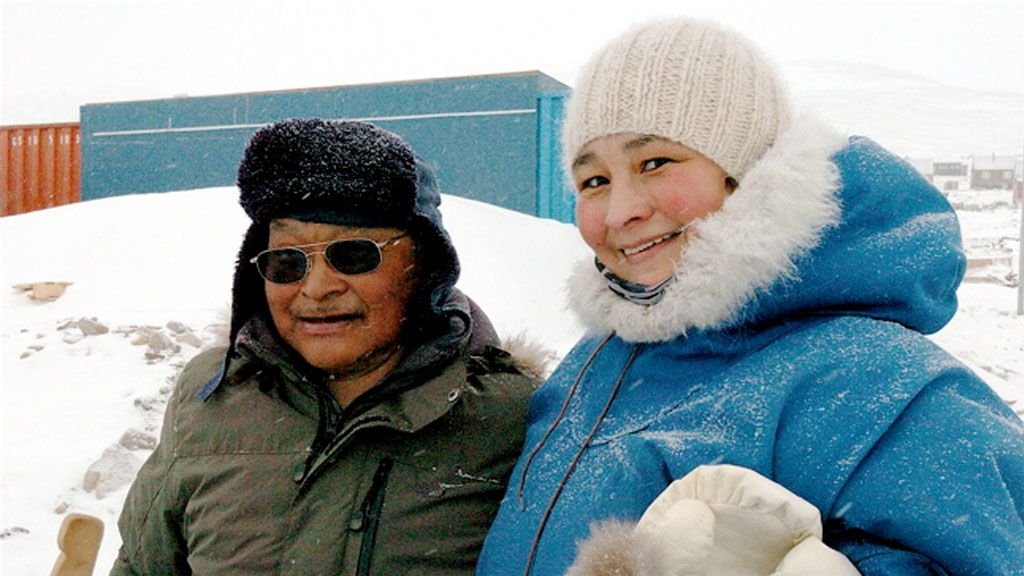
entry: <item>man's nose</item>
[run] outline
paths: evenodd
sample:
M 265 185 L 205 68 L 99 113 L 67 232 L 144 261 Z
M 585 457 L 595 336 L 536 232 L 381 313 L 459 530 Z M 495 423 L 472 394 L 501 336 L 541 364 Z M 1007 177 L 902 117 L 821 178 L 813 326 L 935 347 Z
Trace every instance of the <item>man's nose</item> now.
M 348 290 L 349 286 L 344 275 L 335 270 L 326 260 L 323 254 L 318 253 L 308 255 L 309 261 L 309 269 L 301 285 L 301 289 L 304 296 L 313 300 L 320 300 L 332 293 L 342 293 Z

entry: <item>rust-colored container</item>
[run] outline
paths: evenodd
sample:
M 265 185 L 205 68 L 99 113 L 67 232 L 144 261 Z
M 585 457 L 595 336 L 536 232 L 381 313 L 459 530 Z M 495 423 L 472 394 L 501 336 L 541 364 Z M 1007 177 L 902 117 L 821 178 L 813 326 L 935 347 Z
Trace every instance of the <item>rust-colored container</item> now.
M 0 202 L 3 217 L 75 202 L 80 199 L 80 129 L 77 123 L 0 127 Z

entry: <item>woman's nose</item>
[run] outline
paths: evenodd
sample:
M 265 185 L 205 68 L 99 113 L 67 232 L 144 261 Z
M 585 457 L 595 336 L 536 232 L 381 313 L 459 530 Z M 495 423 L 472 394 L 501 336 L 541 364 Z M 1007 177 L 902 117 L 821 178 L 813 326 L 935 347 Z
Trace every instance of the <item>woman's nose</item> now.
M 613 185 L 609 193 L 608 206 L 604 223 L 610 228 L 623 228 L 634 222 L 644 220 L 652 216 L 653 210 L 645 195 L 640 193 L 634 186 L 627 182 L 621 182 Z

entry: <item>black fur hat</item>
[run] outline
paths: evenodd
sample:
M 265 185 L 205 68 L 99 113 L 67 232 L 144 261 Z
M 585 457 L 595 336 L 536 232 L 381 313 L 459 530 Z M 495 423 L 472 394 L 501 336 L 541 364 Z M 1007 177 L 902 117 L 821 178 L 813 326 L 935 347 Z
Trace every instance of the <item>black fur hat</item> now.
M 334 122 L 317 119 L 284 120 L 260 130 L 250 140 L 239 168 L 237 183 L 242 207 L 255 223 L 264 223 L 276 218 L 292 218 L 300 220 L 360 226 L 399 227 L 410 222 L 415 202 L 417 179 L 414 154 L 410 146 L 396 135 L 364 122 Z
M 239 329 L 254 315 L 269 316 L 262 280 L 250 259 L 268 246 L 270 221 L 279 218 L 352 226 L 397 228 L 409 232 L 415 244 L 420 273 L 416 298 L 411 307 L 417 323 L 430 324 L 432 320 L 441 318 L 460 271 L 458 258 L 441 218 L 439 189 L 431 169 L 415 156 L 410 146 L 397 135 L 364 122 L 311 119 L 294 119 L 279 122 L 259 130 L 250 140 L 239 168 L 237 184 L 240 191 L 240 204 L 253 221 L 244 238 L 237 261 L 234 281 L 230 337 L 232 347 Z

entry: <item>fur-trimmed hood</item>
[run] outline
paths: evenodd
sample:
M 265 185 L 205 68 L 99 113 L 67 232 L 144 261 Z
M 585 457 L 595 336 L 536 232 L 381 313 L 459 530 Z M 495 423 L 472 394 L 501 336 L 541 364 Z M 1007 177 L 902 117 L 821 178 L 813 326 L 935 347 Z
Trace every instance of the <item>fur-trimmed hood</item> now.
M 694 235 L 682 248 L 675 275 L 660 303 L 645 307 L 630 303 L 611 291 L 591 260 L 578 263 L 568 282 L 570 306 L 594 334 L 613 332 L 628 342 L 661 342 L 701 331 L 746 329 L 800 315 L 818 315 L 839 312 L 890 319 L 927 333 L 946 324 L 956 308 L 955 290 L 962 277 L 965 264 L 955 212 L 911 168 L 866 138 L 847 139 L 811 116 L 805 116 L 794 123 L 753 167 L 719 211 L 693 225 Z

